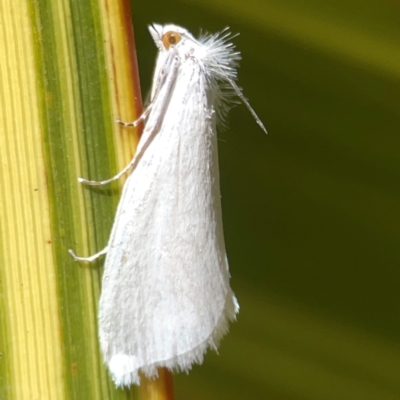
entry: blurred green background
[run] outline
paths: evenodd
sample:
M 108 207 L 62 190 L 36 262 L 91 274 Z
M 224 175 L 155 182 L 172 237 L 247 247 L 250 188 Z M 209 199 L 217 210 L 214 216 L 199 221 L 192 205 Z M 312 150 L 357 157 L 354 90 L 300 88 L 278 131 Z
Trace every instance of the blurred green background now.
M 236 106 L 230 114 L 228 131 L 219 133 L 220 164 L 225 234 L 232 277 L 232 285 L 241 305 L 238 320 L 222 343 L 218 355 L 209 352 L 202 366 L 196 366 L 189 375 L 179 374 L 175 378 L 176 400 L 191 399 L 324 399 L 400 399 L 400 131 L 400 0 L 368 0 L 292 0 L 284 1 L 171 0 L 133 2 L 132 6 L 143 95 L 149 90 L 156 51 L 146 27 L 151 22 L 180 24 L 197 36 L 201 28 L 213 33 L 227 26 L 241 35 L 234 40 L 243 57 L 239 74 L 239 84 L 269 131 L 268 137 L 261 131 L 244 106 Z

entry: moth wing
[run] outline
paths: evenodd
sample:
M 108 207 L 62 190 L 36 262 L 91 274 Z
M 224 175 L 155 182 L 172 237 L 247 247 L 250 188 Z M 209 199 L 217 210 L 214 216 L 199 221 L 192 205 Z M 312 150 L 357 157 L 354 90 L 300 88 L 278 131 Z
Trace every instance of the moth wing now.
M 162 119 L 159 131 L 144 152 L 136 167 L 125 184 L 110 238 L 103 279 L 99 316 L 100 341 L 105 360 L 118 386 L 139 383 L 138 369 L 150 377 L 155 376 L 157 367 L 187 370 L 195 363 L 201 363 L 207 347 L 216 347 L 220 339 L 228 330 L 228 321 L 234 319 L 238 306 L 229 284 L 229 274 L 222 227 L 217 148 L 214 113 L 205 76 L 201 74 L 198 64 L 193 61 L 193 68 L 179 76 Z M 193 82 L 193 75 L 201 77 L 201 82 Z M 152 113 L 146 126 L 152 126 Z

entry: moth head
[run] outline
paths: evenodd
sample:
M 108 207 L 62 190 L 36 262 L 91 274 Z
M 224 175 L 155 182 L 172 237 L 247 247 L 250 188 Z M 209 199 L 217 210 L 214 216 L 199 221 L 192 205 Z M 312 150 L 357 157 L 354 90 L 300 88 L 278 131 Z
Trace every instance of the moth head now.
M 163 35 L 162 40 L 164 46 L 167 50 L 169 49 L 171 45 L 175 45 L 179 43 L 180 42 L 182 37 L 181 36 L 179 32 L 173 31 L 168 31 Z
M 175 46 L 184 41 L 185 38 L 195 41 L 191 34 L 185 29 L 176 25 L 169 24 L 165 25 L 154 24 L 149 26 L 149 30 L 152 37 L 155 43 L 159 50 L 169 50 L 171 46 Z

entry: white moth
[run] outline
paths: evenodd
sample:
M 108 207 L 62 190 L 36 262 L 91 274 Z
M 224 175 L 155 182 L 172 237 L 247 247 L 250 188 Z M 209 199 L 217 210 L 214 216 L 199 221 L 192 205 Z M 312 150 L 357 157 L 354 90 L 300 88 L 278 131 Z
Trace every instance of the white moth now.
M 228 330 L 228 322 L 234 319 L 240 307 L 229 285 L 229 273 L 223 233 L 220 196 L 216 127 L 217 118 L 222 119 L 227 111 L 227 99 L 232 94 L 223 87 L 224 82 L 234 89 L 264 130 L 263 126 L 235 84 L 237 62 L 241 57 L 228 40 L 232 37 L 225 31 L 196 40 L 187 30 L 175 25 L 154 25 L 148 28 L 159 50 L 153 81 L 150 104 L 138 121 L 123 125 L 136 126 L 140 120 L 145 120 L 145 127 L 134 158 L 126 168 L 113 178 L 100 182 L 79 179 L 84 183 L 94 185 L 109 183 L 128 171 L 133 170 L 125 184 L 117 211 L 108 246 L 100 252 L 89 258 L 78 257 L 70 250 L 75 260 L 92 261 L 107 252 L 99 310 L 99 333 L 101 348 L 106 363 L 117 386 L 127 386 L 140 383 L 139 371 L 150 378 L 157 376 L 157 367 L 188 371 L 194 363 L 202 363 L 204 354 L 209 347 L 216 349 L 222 337 Z

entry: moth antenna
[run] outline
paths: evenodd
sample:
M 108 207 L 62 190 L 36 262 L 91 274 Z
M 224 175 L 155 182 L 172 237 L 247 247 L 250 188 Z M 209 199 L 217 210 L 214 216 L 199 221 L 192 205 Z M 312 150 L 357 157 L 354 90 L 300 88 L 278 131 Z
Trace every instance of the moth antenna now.
M 223 30 L 216 34 L 208 36 L 206 35 L 199 39 L 199 43 L 207 46 L 211 53 L 208 63 L 211 71 L 211 75 L 215 74 L 218 81 L 227 81 L 228 82 L 244 105 L 246 106 L 257 123 L 266 134 L 268 133 L 263 123 L 242 93 L 240 89 L 235 82 L 237 61 L 241 58 L 239 52 L 235 52 L 235 45 L 230 40 L 239 35 L 239 33 L 233 34 L 229 33 L 229 27 L 225 27 Z
M 244 96 L 240 89 L 235 82 L 227 77 L 227 80 L 243 103 L 248 109 L 253 117 L 257 123 L 266 134 L 268 134 L 268 132 L 265 127 L 261 120 L 253 109 L 248 101 Z

